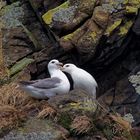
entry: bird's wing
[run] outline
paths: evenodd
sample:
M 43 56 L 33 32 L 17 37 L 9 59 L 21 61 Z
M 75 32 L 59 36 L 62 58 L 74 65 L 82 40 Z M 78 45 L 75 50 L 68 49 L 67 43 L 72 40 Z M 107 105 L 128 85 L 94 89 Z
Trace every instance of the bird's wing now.
M 32 86 L 36 88 L 40 88 L 47 89 L 58 87 L 57 86 L 61 81 L 62 80 L 56 77 L 52 77 L 54 78 L 48 78 L 39 80 L 31 81 L 21 81 L 20 84 L 24 85 L 28 85 Z

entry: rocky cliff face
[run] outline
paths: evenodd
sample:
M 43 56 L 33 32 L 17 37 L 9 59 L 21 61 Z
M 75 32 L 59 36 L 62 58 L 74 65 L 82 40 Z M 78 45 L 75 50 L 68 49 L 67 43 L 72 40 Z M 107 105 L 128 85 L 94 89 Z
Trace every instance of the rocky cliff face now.
M 54 0 L 50 1 L 46 0 L 32 0 L 18 1 L 7 0 L 6 2 L 2 0 L 2 4 L 0 7 L 0 43 L 1 41 L 0 50 L 0 81 L 1 85 L 6 83 L 18 81 L 22 79 L 26 80 L 43 78 L 49 75 L 48 74 L 46 67 L 49 60 L 55 58 L 65 63 L 71 62 L 88 71 L 94 76 L 98 83 L 99 87 L 97 95 L 100 103 L 110 111 L 116 111 L 122 115 L 131 114 L 133 119 L 132 125 L 138 128 L 140 120 L 139 118 L 140 114 L 139 105 L 140 83 L 140 48 L 140 0 L 120 0 L 116 1 L 108 0 L 75 0 L 61 1 Z M 85 114 L 78 114 L 82 116 L 80 119 L 85 121 L 88 125 L 91 120 L 83 117 Z M 62 105 L 64 101 L 60 101 L 59 105 L 62 112 L 69 107 L 69 103 L 63 111 Z M 8 93 L 8 101 L 0 103 L 2 106 L 9 103 L 10 97 Z M 67 119 L 76 122 L 76 116 Z M 73 124 L 73 128 L 80 129 Z M 71 112 L 71 106 L 67 112 Z M 13 106 L 17 109 L 18 109 L 18 106 Z M 78 100 L 84 96 L 83 94 Z M 76 114 L 80 112 L 76 110 Z M 60 122 L 64 123 L 60 118 Z M 135 129 L 136 133 L 139 129 Z M 60 131 L 58 135 L 60 139 Z M 54 101 L 59 101 L 58 98 Z

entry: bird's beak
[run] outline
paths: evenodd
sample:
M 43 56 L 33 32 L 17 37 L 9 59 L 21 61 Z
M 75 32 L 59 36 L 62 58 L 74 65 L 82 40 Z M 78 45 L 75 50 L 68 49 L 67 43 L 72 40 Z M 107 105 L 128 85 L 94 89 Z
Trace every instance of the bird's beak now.
M 60 70 L 63 71 L 64 71 L 64 67 L 61 67 Z
M 56 64 L 60 69 L 63 67 L 63 63 L 60 63 L 60 62 Z

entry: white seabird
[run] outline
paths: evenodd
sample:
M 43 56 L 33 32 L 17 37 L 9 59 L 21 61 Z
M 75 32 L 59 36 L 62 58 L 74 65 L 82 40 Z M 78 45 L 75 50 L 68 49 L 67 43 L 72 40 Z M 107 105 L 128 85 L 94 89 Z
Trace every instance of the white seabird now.
M 64 94 L 68 93 L 70 89 L 70 85 L 69 81 L 64 73 L 60 70 L 60 66 L 62 66 L 62 62 L 61 64 L 58 60 L 53 59 L 55 60 L 51 60 L 48 64 L 48 70 L 51 78 L 47 78 L 38 80 L 28 81 L 21 81 L 20 84 L 21 89 L 22 89 L 26 92 L 31 96 L 38 99 L 46 99 L 50 97 L 54 96 L 58 94 Z
M 86 71 L 80 68 L 79 68 L 73 64 L 65 64 L 61 70 L 70 74 L 73 80 L 74 84 L 74 89 L 82 89 L 91 95 L 93 99 L 96 99 L 96 93 L 97 83 L 91 74 L 90 74 Z

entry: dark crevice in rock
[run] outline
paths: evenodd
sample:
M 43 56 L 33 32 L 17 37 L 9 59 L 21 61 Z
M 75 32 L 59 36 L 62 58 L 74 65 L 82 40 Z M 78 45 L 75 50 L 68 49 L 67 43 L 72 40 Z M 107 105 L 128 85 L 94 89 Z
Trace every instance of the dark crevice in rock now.
M 11 0 L 6 0 L 7 4 L 10 5 L 12 3 Z
M 34 11 L 35 14 L 37 18 L 37 20 L 38 18 L 42 25 L 42 30 L 45 31 L 46 35 L 47 35 L 49 40 L 52 44 L 52 46 L 57 47 L 59 46 L 56 38 L 52 31 L 49 29 L 48 25 L 45 24 L 41 17 L 42 13 L 41 14 L 38 10 L 40 9 L 36 9 L 32 8 L 35 7 L 31 4 L 33 3 L 29 1 L 32 6 L 29 7 L 34 10 L 31 11 Z
M 28 54 L 24 56 L 19 58 L 20 59 L 17 59 L 15 63 L 12 63 L 12 64 L 7 67 L 10 68 L 13 66 L 19 61 L 27 57 L 29 58 L 33 58 L 30 56 L 34 53 L 32 52 L 30 53 L 28 53 Z

